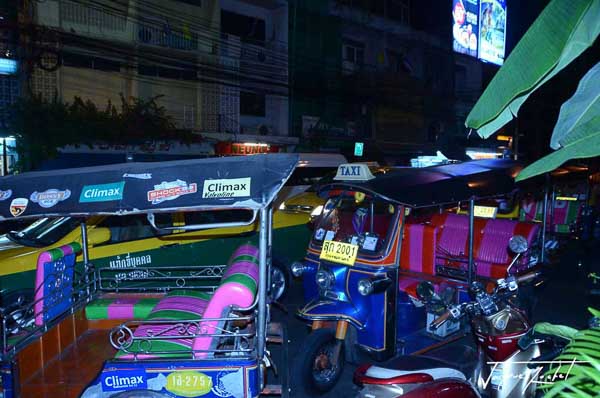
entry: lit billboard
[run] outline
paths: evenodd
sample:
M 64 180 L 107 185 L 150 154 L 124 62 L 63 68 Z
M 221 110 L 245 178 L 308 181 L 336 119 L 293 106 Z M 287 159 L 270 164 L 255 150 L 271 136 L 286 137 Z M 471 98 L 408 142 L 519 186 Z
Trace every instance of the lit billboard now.
M 453 0 L 453 12 L 452 10 L 454 24 L 453 25 L 453 49 L 457 52 L 477 57 L 479 39 L 478 35 L 479 29 L 479 0 Z
M 506 0 L 453 0 L 452 16 L 453 20 L 453 48 L 456 52 L 476 57 L 484 61 L 499 65 L 503 64 L 505 54 L 506 32 Z
M 13 59 L 4 58 L 0 58 L 0 75 L 9 75 L 17 73 L 18 65 L 17 61 Z
M 479 50 L 478 57 L 479 59 L 499 65 L 503 64 L 505 53 L 506 31 L 506 0 L 481 0 L 480 7 Z

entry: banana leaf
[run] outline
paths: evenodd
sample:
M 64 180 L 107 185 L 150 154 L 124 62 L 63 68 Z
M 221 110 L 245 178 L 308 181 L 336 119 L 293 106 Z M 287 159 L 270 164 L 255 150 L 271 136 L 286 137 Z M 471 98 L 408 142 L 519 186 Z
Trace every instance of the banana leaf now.
M 572 97 L 561 106 L 559 116 L 552 135 L 550 146 L 554 149 L 559 149 L 581 138 L 600 131 L 600 62 L 591 68 L 581 80 L 575 93 Z
M 551 140 L 551 147 L 559 150 L 540 159 L 521 171 L 517 178 L 517 182 L 552 170 L 571 159 L 592 157 L 600 155 L 600 83 L 600 63 L 598 63 L 582 78 L 574 95 L 562 105 L 557 122 Z
M 600 32 L 600 0 L 553 0 L 543 11 L 516 46 L 504 64 L 490 83 L 467 117 L 466 126 L 475 129 L 481 137 L 487 138 L 511 120 L 517 113 L 530 94 L 562 70 L 592 44 Z
M 539 333 L 561 337 L 568 340 L 572 340 L 579 330 L 568 326 L 552 324 L 547 322 L 539 322 L 534 325 L 534 330 Z
M 567 161 L 572 159 L 576 159 L 592 157 L 600 155 L 600 130 L 597 130 L 596 133 L 583 137 L 548 155 L 538 160 L 522 170 L 515 179 L 519 181 L 541 174 L 551 171 L 558 167 Z M 597 117 L 595 123 L 598 124 Z

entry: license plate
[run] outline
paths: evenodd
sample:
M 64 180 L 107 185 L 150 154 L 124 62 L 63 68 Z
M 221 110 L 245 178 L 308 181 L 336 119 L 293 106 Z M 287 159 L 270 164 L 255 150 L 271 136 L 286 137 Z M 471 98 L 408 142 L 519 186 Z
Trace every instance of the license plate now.
M 499 364 L 497 367 L 493 368 L 490 379 L 491 384 L 493 389 L 498 389 L 502 387 L 503 381 L 503 370 L 502 368 Z
M 486 206 L 474 206 L 474 216 L 478 217 L 487 218 L 494 218 L 496 217 L 497 209 L 496 207 Z
M 323 244 L 322 250 L 320 255 L 320 259 L 351 266 L 355 263 L 358 251 L 358 245 L 355 245 L 347 243 L 328 240 L 325 240 Z

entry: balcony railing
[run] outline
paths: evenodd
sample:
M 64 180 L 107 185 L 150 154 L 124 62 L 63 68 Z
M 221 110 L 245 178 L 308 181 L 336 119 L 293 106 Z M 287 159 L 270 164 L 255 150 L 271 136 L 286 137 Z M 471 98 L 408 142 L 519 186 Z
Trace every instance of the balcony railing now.
M 68 24 L 73 24 L 85 26 L 102 30 L 117 31 L 121 32 L 126 31 L 127 13 L 124 9 L 122 13 L 116 10 L 109 12 L 98 6 L 81 4 L 67 0 L 63 0 L 60 5 L 60 20 Z
M 187 29 L 177 29 L 172 27 L 165 21 L 152 21 L 148 20 L 138 24 L 136 40 L 141 43 L 170 48 L 179 50 L 194 51 L 199 49 L 198 42 L 198 34 Z

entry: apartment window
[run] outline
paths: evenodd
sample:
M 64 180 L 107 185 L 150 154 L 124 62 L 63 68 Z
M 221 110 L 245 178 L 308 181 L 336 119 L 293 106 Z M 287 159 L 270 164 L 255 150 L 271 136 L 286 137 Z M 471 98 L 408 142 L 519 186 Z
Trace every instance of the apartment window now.
M 410 8 L 410 0 L 336 0 L 336 3 L 341 6 L 347 6 L 361 11 L 367 13 L 401 22 L 405 24 L 409 24 Z
M 196 70 L 192 68 L 179 69 L 153 65 L 139 64 L 138 67 L 138 74 L 147 76 L 158 77 L 169 79 L 182 80 L 187 80 L 192 81 L 197 80 Z
M 394 72 L 400 72 L 401 70 L 402 59 L 403 57 L 401 53 L 391 50 L 387 50 L 387 66 L 389 71 Z
M 248 43 L 265 46 L 264 45 L 266 38 L 266 25 L 264 20 L 259 18 L 248 16 L 225 10 L 221 10 L 221 31 L 224 33 L 240 37 L 241 40 Z
M 257 116 L 262 117 L 266 116 L 266 100 L 264 94 L 250 92 L 246 92 L 242 91 L 240 94 L 240 114 L 244 115 Z
M 120 63 L 116 61 L 108 59 L 77 54 L 71 53 L 64 53 L 62 57 L 64 66 L 79 68 L 85 68 L 98 70 L 112 72 L 120 72 Z
M 354 41 L 350 40 L 346 40 L 343 44 L 343 60 L 349 62 L 359 65 L 364 65 L 364 53 L 365 49 L 364 44 Z
M 177 1 L 188 4 L 193 5 L 199 7 L 201 7 L 201 0 L 177 0 Z
M 411 65 L 403 53 L 397 51 L 386 49 L 387 57 L 387 66 L 389 71 L 397 73 L 405 73 L 409 75 L 413 73 L 413 69 Z
M 410 23 L 410 0 L 387 0 L 387 18 L 397 21 L 407 25 Z

